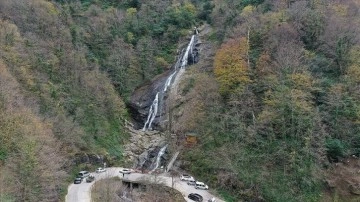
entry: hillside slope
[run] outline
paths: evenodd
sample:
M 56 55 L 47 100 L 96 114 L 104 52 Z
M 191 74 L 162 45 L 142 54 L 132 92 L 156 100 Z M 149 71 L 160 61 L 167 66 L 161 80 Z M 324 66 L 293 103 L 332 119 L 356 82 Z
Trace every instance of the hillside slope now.
M 200 27 L 200 62 L 187 70 L 178 86 L 170 114 L 169 134 L 177 134 L 178 138 L 172 145 L 183 146 L 187 133 L 196 136 L 198 143 L 191 145 L 185 144 L 180 166 L 221 193 L 227 201 L 316 201 L 358 199 L 354 193 L 349 193 L 339 178 L 351 178 L 352 172 L 342 172 L 347 166 L 334 167 L 350 155 L 359 156 L 360 152 L 360 37 L 360 6 L 357 0 L 335 1 L 298 0 L 290 1 L 256 0 L 197 1 L 127 0 L 80 0 L 76 1 L 56 0 L 1 0 L 0 5 L 0 201 L 63 201 L 65 188 L 80 169 L 92 169 L 105 159 L 111 165 L 123 163 L 123 144 L 130 138 L 124 126 L 126 120 L 133 120 L 127 111 L 126 103 L 134 90 L 170 68 L 179 52 L 178 47 L 185 42 L 190 30 L 195 26 Z M 328 179 L 335 175 L 339 185 L 334 185 Z M 358 159 L 354 158 L 350 167 L 356 169 Z M 356 182 L 350 180 L 355 189 Z

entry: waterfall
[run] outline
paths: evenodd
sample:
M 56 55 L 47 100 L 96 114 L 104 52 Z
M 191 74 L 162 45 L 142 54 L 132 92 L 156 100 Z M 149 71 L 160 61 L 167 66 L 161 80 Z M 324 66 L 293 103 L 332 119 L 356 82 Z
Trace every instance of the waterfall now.
M 177 71 L 173 71 L 175 72 L 171 74 L 167 79 L 165 83 L 165 87 L 163 91 L 164 92 L 166 92 L 168 87 L 170 86 L 173 76 L 177 73 Z
M 156 95 L 154 100 L 150 108 L 146 123 L 145 124 L 143 128 L 143 132 L 144 131 L 147 129 L 151 129 L 151 125 L 156 116 L 158 109 L 158 99 L 159 91 Z
M 182 59 L 182 61 L 181 68 L 185 68 L 187 66 L 188 62 L 188 58 L 189 54 L 190 51 L 192 55 L 192 48 L 194 43 L 195 35 L 192 35 L 191 39 L 189 43 L 185 53 Z
M 164 84 L 164 87 L 162 92 L 157 92 L 157 93 L 153 102 L 149 110 L 148 116 L 143 128 L 143 131 L 146 131 L 147 129 L 151 129 L 152 122 L 153 122 L 156 116 L 158 111 L 159 99 L 159 93 L 161 93 L 160 98 L 161 101 L 163 97 L 163 96 L 171 85 L 173 77 L 175 76 L 178 71 L 179 66 L 179 64 L 181 69 L 184 69 L 188 64 L 189 54 L 191 54 L 192 60 L 193 63 L 194 61 L 194 56 L 193 51 L 195 40 L 196 35 L 197 37 L 198 31 L 196 27 L 195 28 L 195 34 L 193 35 L 192 36 L 190 41 L 183 56 L 179 58 L 175 65 L 175 71 L 169 76 Z M 161 110 L 161 105 L 160 107 L 160 112 Z
M 198 35 L 199 33 L 197 27 L 195 27 L 194 30 L 195 30 L 195 34 Z
M 154 168 L 150 171 L 150 173 L 157 169 L 160 163 L 161 159 L 161 158 L 165 152 L 165 151 L 167 147 L 167 145 L 163 146 L 165 147 L 162 147 L 158 153 Z

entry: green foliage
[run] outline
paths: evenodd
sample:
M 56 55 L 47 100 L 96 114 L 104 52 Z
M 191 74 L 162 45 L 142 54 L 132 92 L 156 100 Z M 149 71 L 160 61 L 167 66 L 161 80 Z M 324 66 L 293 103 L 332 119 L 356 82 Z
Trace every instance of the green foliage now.
M 126 1 L 121 1 L 123 2 L 122 5 L 126 8 L 139 8 L 141 4 L 139 1 L 140 0 L 124 0 Z
M 206 21 L 207 23 L 211 24 L 212 22 L 211 16 L 210 16 L 215 6 L 214 4 L 213 4 L 209 1 L 208 1 L 204 3 L 202 7 L 202 10 L 199 12 L 197 17 L 202 20 Z
M 178 7 L 178 6 L 170 8 L 167 12 L 166 15 L 165 19 L 165 23 L 174 25 L 175 26 L 178 28 L 182 29 L 185 28 L 190 28 L 194 23 L 195 18 L 196 10 L 195 6 L 190 3 L 186 3 L 183 5 Z
M 251 201 L 263 199 L 267 201 L 318 201 L 321 188 L 320 163 L 326 154 L 333 160 L 351 154 L 360 154 L 360 113 L 358 43 L 355 39 L 358 35 L 359 17 L 355 11 L 358 5 L 354 0 L 350 6 L 343 2 L 299 1 L 228 0 L 224 1 L 185 1 L 93 0 L 68 1 L 21 0 L 0 2 L 0 58 L 4 64 L 0 63 L 0 150 L 1 172 L 6 171 L 6 179 L 0 179 L 1 187 L 10 188 L 0 192 L 0 200 L 19 201 L 43 201 L 45 196 L 57 201 L 66 190 L 64 183 L 72 181 L 62 175 L 50 176 L 40 174 L 58 172 L 65 165 L 72 165 L 69 161 L 74 153 L 91 151 L 108 156 L 116 162 L 122 161 L 122 146 L 128 137 L 123 124 L 128 115 L 124 104 L 135 88 L 162 72 L 174 62 L 178 46 L 191 28 L 205 20 L 213 26 L 211 33 L 204 41 L 217 43 L 232 38 L 217 51 L 214 64 L 215 73 L 222 95 L 227 99 L 221 99 L 213 86 L 211 92 L 205 91 L 212 83 L 190 79 L 185 83 L 182 94 L 200 99 L 191 109 L 196 120 L 182 127 L 197 131 L 200 137 L 198 146 L 186 152 L 185 159 L 192 161 L 186 168 L 204 181 L 219 189 L 227 201 Z M 44 187 L 51 188 L 52 193 L 45 192 Z M 248 25 L 256 25 L 251 27 L 247 41 Z M 245 16 L 240 14 L 244 11 L 251 11 Z M 21 185 L 17 185 L 16 179 L 21 179 Z M 45 157 L 54 153 L 50 160 Z M 68 170 L 76 170 L 85 165 Z
M 266 201 L 320 201 L 321 197 L 323 176 L 321 171 L 323 159 L 337 160 L 350 154 L 359 154 L 359 93 L 354 86 L 358 86 L 359 64 L 356 58 L 354 43 L 349 36 L 355 32 L 348 30 L 347 34 L 335 31 L 331 20 L 325 20 L 333 15 L 326 12 L 320 1 L 310 6 L 303 3 L 267 5 L 267 13 L 262 13 L 264 8 L 254 7 L 246 19 L 235 17 L 243 3 L 230 1 L 236 10 L 230 9 L 224 5 L 216 5 L 218 9 L 213 12 L 214 19 L 223 20 L 221 25 L 213 23 L 219 27 L 234 26 L 232 30 L 226 33 L 232 43 L 225 43 L 219 48 L 214 61 L 214 72 L 219 85 L 219 92 L 224 94 L 226 88 L 226 99 L 213 102 L 211 106 L 207 106 L 206 119 L 197 126 L 201 141 L 196 149 L 189 151 L 185 157 L 193 163 L 187 167 L 204 181 L 215 184 L 224 194 L 229 201 L 254 201 L 262 199 Z M 251 82 L 237 84 L 235 79 L 240 79 L 239 74 L 233 81 L 231 75 L 237 75 L 235 69 L 247 63 L 248 56 L 252 67 L 246 72 Z M 250 43 L 249 56 L 246 49 L 246 40 L 238 45 L 237 40 L 247 37 L 248 24 L 254 24 L 249 33 Z M 230 77 L 226 77 L 225 66 L 229 69 Z M 333 18 L 342 19 L 347 11 L 341 15 Z M 289 44 L 296 44 L 296 51 Z M 285 29 L 277 30 L 281 25 Z M 226 21 L 227 16 L 232 20 Z M 213 163 L 208 162 L 209 157 Z
M 244 0 L 241 2 L 241 6 L 245 7 L 249 5 L 253 5 L 256 6 L 261 4 L 265 1 L 263 0 Z
M 253 31 L 250 36 L 250 48 L 249 55 L 251 63 L 254 64 L 255 64 L 258 59 L 260 56 L 263 50 L 263 37 L 262 33 L 254 31 Z
M 10 195 L 5 195 L 7 194 L 3 195 L 0 195 L 0 201 L 5 202 L 15 202 L 16 200 L 16 198 Z
M 311 50 L 315 50 L 318 47 L 319 43 L 319 37 L 323 34 L 325 23 L 324 15 L 322 14 L 320 10 L 313 10 L 309 8 L 303 10 L 300 15 L 301 25 L 299 32 L 300 32 L 300 36 L 306 47 Z
M 339 158 L 344 157 L 344 156 L 346 152 L 344 143 L 340 142 L 342 141 L 338 139 L 327 139 L 326 142 L 327 154 L 330 159 L 334 161 L 338 161 Z

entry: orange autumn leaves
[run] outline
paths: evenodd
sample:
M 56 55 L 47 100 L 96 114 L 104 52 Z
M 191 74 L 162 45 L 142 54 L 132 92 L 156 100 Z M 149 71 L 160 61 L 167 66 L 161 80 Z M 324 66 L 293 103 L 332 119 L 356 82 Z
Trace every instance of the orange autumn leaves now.
M 249 75 L 249 69 L 246 60 L 247 47 L 246 38 L 242 38 L 234 40 L 234 39 L 225 42 L 217 52 L 215 56 L 214 65 L 214 71 L 216 78 L 219 83 L 220 87 L 220 92 L 223 96 L 227 96 L 233 93 L 238 90 L 242 90 L 247 84 L 251 82 Z

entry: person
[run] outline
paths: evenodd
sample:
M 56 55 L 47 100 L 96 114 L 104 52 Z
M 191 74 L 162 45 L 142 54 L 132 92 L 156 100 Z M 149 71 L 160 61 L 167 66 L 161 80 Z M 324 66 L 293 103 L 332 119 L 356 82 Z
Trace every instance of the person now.
M 122 173 L 123 175 L 123 179 L 125 174 L 123 173 Z

